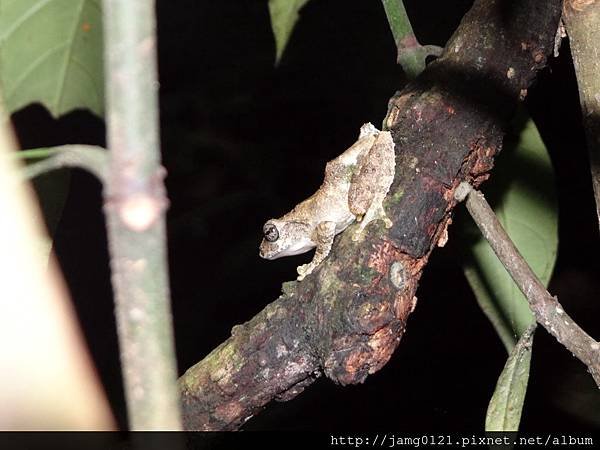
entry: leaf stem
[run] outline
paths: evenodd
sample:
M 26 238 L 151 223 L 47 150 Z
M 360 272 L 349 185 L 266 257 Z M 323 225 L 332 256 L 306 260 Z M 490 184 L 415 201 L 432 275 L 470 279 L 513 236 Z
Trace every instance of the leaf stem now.
M 57 169 L 70 167 L 83 169 L 93 174 L 104 184 L 106 181 L 108 166 L 108 160 L 106 151 L 102 147 L 83 145 L 67 145 L 57 147 L 42 149 L 27 150 L 19 152 L 17 154 L 25 153 L 20 157 L 29 158 L 34 158 L 47 157 L 43 160 L 29 165 L 23 168 L 23 173 L 26 178 L 33 178 L 44 173 Z

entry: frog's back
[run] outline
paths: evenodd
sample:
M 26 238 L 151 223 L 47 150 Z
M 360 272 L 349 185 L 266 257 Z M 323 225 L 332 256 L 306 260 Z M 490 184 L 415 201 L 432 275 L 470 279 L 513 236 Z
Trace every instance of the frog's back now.
M 298 204 L 288 213 L 281 218 L 281 220 L 300 221 L 311 225 L 312 228 L 316 227 L 319 223 L 329 221 L 337 223 L 344 223 L 343 229 L 354 220 L 354 216 L 350 211 L 348 204 L 348 193 L 350 184 L 349 180 L 344 186 L 334 185 L 324 183 L 315 194 Z
M 321 222 L 336 222 L 336 234 L 342 231 L 355 220 L 355 216 L 350 210 L 348 200 L 353 176 L 362 159 L 373 144 L 379 132 L 376 128 L 369 124 L 365 124 L 361 129 L 361 133 L 358 140 L 349 148 L 336 158 L 328 162 L 325 169 L 324 180 L 321 186 L 312 196 L 300 203 L 291 211 L 281 218 L 281 220 L 298 221 L 309 224 L 313 230 Z

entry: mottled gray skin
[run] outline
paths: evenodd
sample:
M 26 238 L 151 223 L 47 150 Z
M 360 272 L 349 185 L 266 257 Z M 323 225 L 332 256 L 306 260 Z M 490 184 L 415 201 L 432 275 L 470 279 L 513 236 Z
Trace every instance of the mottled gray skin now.
M 335 236 L 343 231 L 356 220 L 361 222 L 352 239 L 358 240 L 365 227 L 373 220 L 383 219 L 387 228 L 393 224 L 385 213 L 382 204 L 393 180 L 395 171 L 395 159 L 393 139 L 388 131 L 379 131 L 369 122 L 361 127 L 359 138 L 350 148 L 326 165 L 324 181 L 316 193 L 299 204 L 288 213 L 278 219 L 271 219 L 266 222 L 263 228 L 264 237 L 260 246 L 260 256 L 267 259 L 275 259 L 280 257 L 300 254 L 316 247 L 316 252 L 312 261 L 297 268 L 299 281 L 309 274 L 329 255 Z

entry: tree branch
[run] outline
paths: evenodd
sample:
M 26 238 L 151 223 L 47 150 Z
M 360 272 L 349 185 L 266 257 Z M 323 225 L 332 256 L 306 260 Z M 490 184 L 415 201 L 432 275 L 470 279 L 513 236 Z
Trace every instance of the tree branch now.
M 561 8 L 560 0 L 477 0 L 449 42 L 443 55 L 429 65 L 419 77 L 391 100 L 385 124 L 394 138 L 396 154 L 396 176 L 385 203 L 386 212 L 395 224 L 388 230 L 378 221 L 370 225 L 363 242 L 352 242 L 352 228 L 337 237 L 330 255 L 315 272 L 300 282 L 284 283 L 282 295 L 247 323 L 233 328 L 231 337 L 180 377 L 185 429 L 235 430 L 273 399 L 284 400 L 292 398 L 323 374 L 339 384 L 360 383 L 386 364 L 401 339 L 409 316 L 416 304 L 415 292 L 422 272 L 434 247 L 445 243 L 452 210 L 456 204 L 453 191 L 464 179 L 476 186 L 488 178 L 495 156 L 500 149 L 505 129 L 518 101 L 526 95 L 527 89 L 553 49 Z
M 586 133 L 592 179 L 598 219 L 600 224 L 600 1 L 578 0 L 565 0 L 563 17 L 567 29 L 578 85 L 582 114 Z
M 44 154 L 49 156 L 46 159 L 29 165 L 23 168 L 23 175 L 27 178 L 32 178 L 50 171 L 63 168 L 79 168 L 87 171 L 97 177 L 102 184 L 106 183 L 108 167 L 108 159 L 106 151 L 102 147 L 83 145 L 66 145 L 45 150 Z M 25 154 L 29 151 L 25 150 L 18 153 Z
M 514 244 L 501 225 L 482 193 L 471 189 L 468 183 L 462 183 L 455 192 L 456 199 L 462 201 L 466 196 L 466 207 L 485 238 L 528 301 L 537 322 L 541 325 L 563 345 L 587 366 L 596 383 L 600 388 L 600 344 L 583 331 L 563 309 L 556 297 L 551 296 L 518 251 Z
M 110 153 L 108 181 L 104 191 L 104 205 L 107 222 L 113 288 L 115 295 L 117 324 L 130 427 L 134 430 L 180 429 L 180 416 L 176 385 L 176 370 L 166 255 L 165 214 L 167 203 L 163 181 L 165 172 L 160 163 L 156 58 L 155 5 L 153 0 L 103 0 L 105 48 L 108 141 Z

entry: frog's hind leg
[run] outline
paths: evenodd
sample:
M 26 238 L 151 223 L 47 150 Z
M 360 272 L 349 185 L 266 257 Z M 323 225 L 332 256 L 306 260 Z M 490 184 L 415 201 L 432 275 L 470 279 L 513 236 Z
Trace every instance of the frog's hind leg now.
M 395 160 L 394 145 L 391 135 L 388 131 L 381 131 L 363 161 L 357 172 L 353 175 L 348 196 L 348 202 L 350 210 L 357 218 L 359 223 L 352 240 L 359 240 L 364 230 L 370 222 L 380 219 L 384 221 L 386 227 L 392 227 L 392 222 L 387 216 L 383 207 L 383 203 L 393 181 L 395 172 Z
M 315 235 L 313 240 L 317 245 L 315 255 L 310 263 L 299 266 L 297 269 L 299 275 L 297 279 L 300 281 L 308 275 L 329 255 L 335 235 L 336 223 L 331 221 L 325 221 L 318 224 L 315 230 Z
M 378 193 L 373 197 L 371 205 L 369 207 L 361 218 L 352 238 L 355 241 L 360 240 L 365 228 L 372 222 L 376 220 L 383 220 L 386 228 L 390 228 L 393 224 L 393 223 L 386 214 L 383 206 L 383 202 L 386 196 L 384 193 Z

